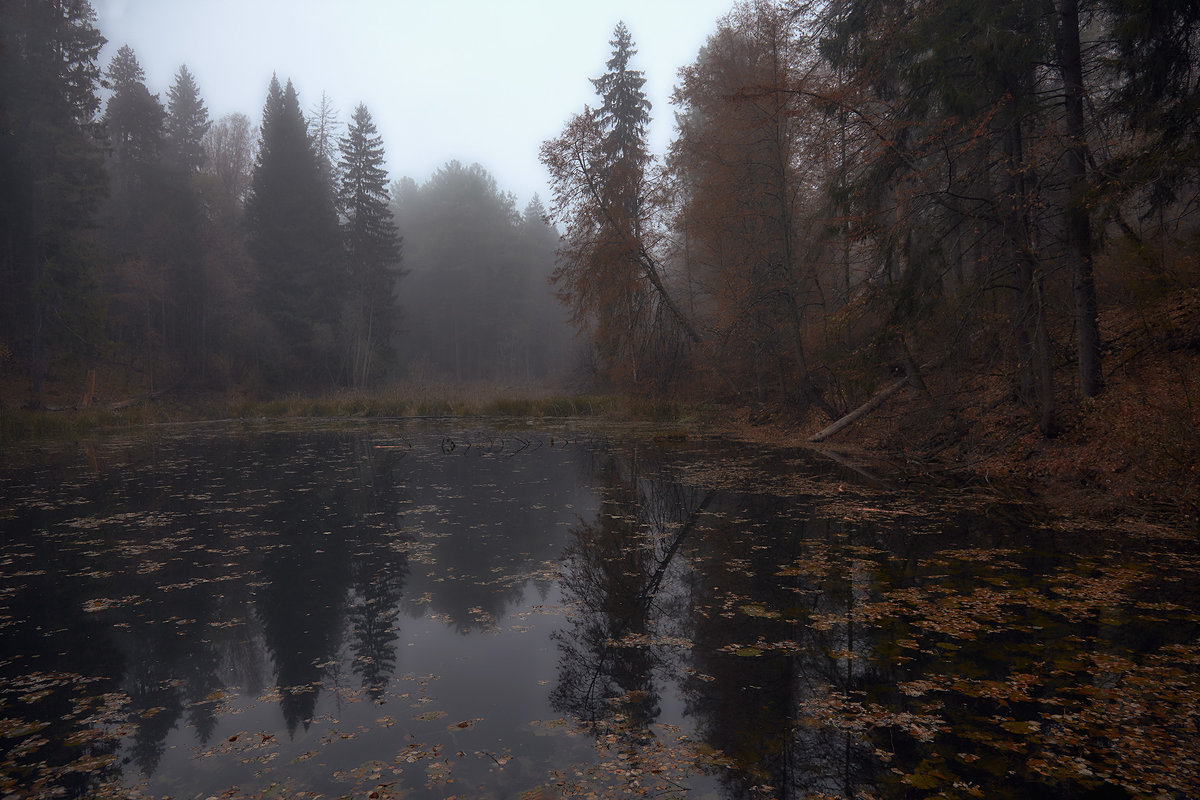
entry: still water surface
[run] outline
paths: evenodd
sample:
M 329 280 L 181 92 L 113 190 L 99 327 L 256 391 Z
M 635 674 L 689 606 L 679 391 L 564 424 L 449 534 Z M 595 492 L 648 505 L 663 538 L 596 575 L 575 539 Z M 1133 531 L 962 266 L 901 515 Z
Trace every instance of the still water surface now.
M 718 798 L 815 797 L 1194 797 L 1200 794 L 1200 550 L 1190 537 L 1093 528 L 1065 532 L 1034 524 L 1031 513 L 977 496 L 899 489 L 806 453 L 768 452 L 720 440 L 669 441 L 623 431 L 553 427 L 513 431 L 415 423 L 332 427 L 214 426 L 10 454 L 0 476 L 0 796 L 473 798 L 615 796 Z

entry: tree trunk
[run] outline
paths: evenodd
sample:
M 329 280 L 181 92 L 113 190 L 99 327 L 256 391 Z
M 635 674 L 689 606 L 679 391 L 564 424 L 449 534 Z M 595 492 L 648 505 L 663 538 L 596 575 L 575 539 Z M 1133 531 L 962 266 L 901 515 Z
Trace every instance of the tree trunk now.
M 837 420 L 832 424 L 809 437 L 807 441 L 811 443 L 821 442 L 836 434 L 883 405 L 886 401 L 910 383 L 910 377 L 906 375 L 883 389 L 861 406 Z
M 1095 397 L 1103 388 L 1097 304 L 1093 265 L 1091 227 L 1085 198 L 1087 145 L 1084 123 L 1084 94 L 1079 32 L 1078 0 L 1061 0 L 1059 42 L 1060 71 L 1064 87 L 1064 107 L 1068 145 L 1065 156 L 1068 190 L 1066 217 L 1068 256 L 1071 262 L 1077 321 L 1079 390 L 1084 397 Z
M 1023 157 L 1024 140 L 1019 117 L 1015 117 L 1010 124 L 1006 144 L 1008 167 L 1007 193 L 1011 204 L 1005 211 L 1005 224 L 1016 265 L 1018 296 L 1014 323 L 1019 326 L 1018 341 L 1032 327 L 1032 337 L 1026 340 L 1029 348 L 1029 362 L 1021 368 L 1031 370 L 1038 406 L 1038 427 L 1044 436 L 1053 436 L 1057 431 L 1052 365 L 1042 285 L 1042 276 L 1034 255 L 1029 210 L 1028 188 L 1025 181 Z

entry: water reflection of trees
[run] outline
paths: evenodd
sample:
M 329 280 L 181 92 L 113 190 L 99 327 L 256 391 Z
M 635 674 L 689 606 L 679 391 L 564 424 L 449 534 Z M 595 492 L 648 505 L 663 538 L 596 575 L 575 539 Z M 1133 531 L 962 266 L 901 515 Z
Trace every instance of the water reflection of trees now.
M 362 436 L 345 436 L 332 447 L 328 441 L 296 442 L 293 436 L 277 440 L 285 455 L 275 460 L 281 472 L 271 484 L 272 496 L 266 516 L 278 544 L 263 557 L 263 585 L 255 600 L 265 642 L 276 666 L 276 682 L 285 723 L 292 734 L 300 724 L 307 728 L 329 669 L 338 665 L 344 625 L 349 621 L 354 669 L 373 698 L 381 697 L 395 666 L 395 613 L 406 573 L 404 557 L 388 548 L 386 534 L 393 532 L 401 488 L 390 479 L 391 458 L 386 450 L 379 453 Z M 266 446 L 268 457 L 278 452 Z
M 956 781 L 998 798 L 1076 796 L 1106 787 L 1067 768 L 1152 770 L 1156 759 L 1137 747 L 1121 752 L 1104 743 L 1137 727 L 1165 753 L 1185 753 L 1197 714 L 1184 695 L 1198 685 L 1166 647 L 1195 647 L 1196 583 L 1149 575 L 1145 563 L 1165 570 L 1174 545 L 1162 544 L 1163 563 L 1149 561 L 1153 546 L 1141 541 L 1115 559 L 1107 543 L 1070 540 L 1050 532 L 1017 535 L 984 516 L 937 526 L 937 534 L 853 520 L 854 508 L 827 499 L 699 491 L 666 479 L 673 464 L 652 445 L 628 450 L 597 448 L 587 482 L 598 485 L 600 511 L 575 525 L 562 565 L 563 591 L 574 612 L 557 638 L 559 665 L 552 700 L 558 711 L 594 723 L 598 739 L 614 740 L 628 768 L 665 737 L 657 727 L 677 688 L 694 738 L 729 757 L 712 775 L 724 797 L 922 796 Z M 52 475 L 28 506 L 0 517 L 7 569 L 0 577 L 0 611 L 7 654 L 0 661 L 2 716 L 47 725 L 22 741 L 49 740 L 29 753 L 6 752 L 0 775 L 83 798 L 120 768 L 103 757 L 126 756 L 133 771 L 154 772 L 173 729 L 203 742 L 216 735 L 225 687 L 252 696 L 274 681 L 283 717 L 294 730 L 312 717 L 320 693 L 354 680 L 370 698 L 383 702 L 398 660 L 398 607 L 417 580 L 429 580 L 437 610 L 461 624 L 480 625 L 475 607 L 500 615 L 527 574 L 547 558 L 552 527 L 538 501 L 583 495 L 568 457 L 530 468 L 501 451 L 435 456 L 433 466 L 413 466 L 363 433 L 337 433 L 247 441 L 188 440 L 133 453 L 133 461 L 88 477 Z M 124 754 L 112 738 L 65 744 L 113 696 L 122 696 L 121 710 L 105 712 L 105 724 L 129 723 Z M 1165 676 L 1182 682 L 1168 692 L 1129 686 Z M 453 533 L 420 552 L 411 547 L 426 532 Z M 941 725 L 914 736 L 911 722 L 924 713 Z M 942 690 L 909 694 L 905 684 L 940 682 Z M 1060 771 L 1047 779 L 1028 765 L 1041 759 Z M 1121 680 L 1132 695 L 1109 694 L 1108 680 Z M 520 488 L 506 494 L 500 475 L 515 476 Z M 448 593 L 475 584 L 474 593 L 449 600 Z M 1049 709 L 1057 718 L 1053 728 L 1038 717 Z M 949 634 L 950 624 L 976 626 Z
M 411 581 L 414 594 L 430 592 L 429 613 L 444 619 L 460 634 L 489 629 L 501 621 L 511 606 L 521 601 L 530 575 L 544 572 L 545 563 L 557 557 L 561 531 L 556 524 L 564 510 L 559 504 L 569 504 L 582 494 L 576 449 L 555 448 L 541 438 L 476 434 L 444 439 L 441 451 L 414 468 L 406 487 L 415 509 L 406 516 L 406 531 L 428 545 L 428 554 Z M 411 608 L 412 614 L 425 615 L 424 607 Z
M 3 775 L 25 774 L 23 785 L 58 786 L 70 796 L 90 796 L 106 775 L 103 761 L 86 760 L 116 754 L 116 739 L 83 737 L 81 746 L 65 744 L 98 719 L 79 710 L 105 707 L 104 724 L 128 730 L 123 757 L 147 777 L 155 772 L 172 732 L 187 724 L 201 745 L 214 736 L 227 687 L 256 696 L 263 686 L 264 659 L 273 664 L 281 711 L 290 730 L 311 718 L 323 677 L 334 668 L 346 628 L 353 669 L 372 698 L 382 696 L 395 668 L 396 610 L 407 572 L 407 556 L 389 546 L 397 530 L 404 487 L 393 475 L 395 452 L 374 447 L 369 433 L 184 439 L 146 443 L 92 455 L 82 475 L 66 470 L 32 478 L 30 511 L 1 520 L 7 555 L 27 546 L 39 569 L 20 576 L 6 576 L 1 611 L 19 622 L 5 630 L 5 650 L 39 660 L 40 668 L 56 676 L 53 692 L 23 710 L 50 723 L 44 732 L 54 747 L 30 751 L 26 766 L 5 764 Z M 0 679 L 8 683 L 10 667 L 22 672 L 21 663 L 0 658 Z M 73 763 L 88 763 L 88 769 L 63 769 Z
M 756 797 L 756 787 L 770 787 L 772 796 L 784 798 L 821 794 L 850 797 L 863 785 L 870 786 L 877 768 L 864 745 L 848 732 L 803 722 L 805 704 L 822 698 L 831 691 L 853 694 L 869 680 L 866 666 L 873 638 L 850 629 L 821 630 L 808 624 L 813 614 L 846 613 L 870 588 L 871 572 L 852 560 L 824 562 L 825 547 L 846 533 L 845 526 L 822 517 L 815 507 L 769 495 L 726 496 L 703 536 L 695 538 L 691 554 L 694 571 L 691 582 L 694 608 L 694 673 L 683 685 L 688 715 L 694 718 L 706 743 L 732 757 L 737 767 L 718 774 L 727 797 Z M 781 567 L 799 562 L 809 564 L 792 576 L 780 577 Z
M 4 552 L 5 570 L 11 570 L 14 562 L 27 574 L 21 582 L 3 581 L 4 594 L 0 594 L 0 618 L 4 622 L 0 654 L 0 704 L 7 734 L 0 751 L 0 795 L 44 793 L 71 798 L 93 797 L 99 784 L 119 773 L 114 759 L 119 743 L 110 737 L 72 745 L 65 742 L 91 719 L 116 720 L 103 709 L 103 698 L 119 688 L 129 664 L 105 625 L 81 609 L 87 597 L 80 581 L 67 581 L 61 576 L 81 570 L 83 559 L 48 536 L 37 536 L 24 547 L 7 547 Z M 53 523 L 42 516 L 23 513 L 0 522 L 0 541 L 14 542 L 20 526 Z M 14 737 L 13 726 L 32 725 L 34 746 Z
M 820 574 L 780 577 L 779 570 L 846 536 L 848 526 L 832 522 L 796 498 L 705 492 L 663 479 L 663 464 L 636 449 L 630 453 L 608 452 L 595 467 L 603 503 L 597 518 L 576 524 L 564 558 L 562 586 L 574 613 L 570 627 L 559 634 L 559 676 L 551 697 L 556 709 L 593 725 L 597 733 L 625 739 L 630 755 L 653 737 L 648 727 L 659 719 L 664 689 L 677 678 L 686 709 L 705 745 L 731 759 L 732 768 L 715 771 L 725 795 L 732 798 L 759 796 L 766 786 L 779 798 L 816 792 L 852 796 L 856 786 L 870 786 L 879 766 L 862 740 L 844 731 L 801 724 L 803 704 L 835 691 L 853 693 L 870 682 L 867 656 L 875 644 L 871 635 L 844 627 L 821 631 L 807 624 L 812 615 L 848 610 L 872 592 L 873 568 L 851 558 Z
M 472 627 L 499 616 L 556 552 L 558 510 L 545 500 L 580 493 L 575 449 L 523 460 L 508 446 L 462 448 L 443 457 L 405 460 L 407 452 L 369 432 L 308 432 L 164 440 L 93 453 L 91 473 L 71 480 L 45 479 L 63 499 L 36 506 L 68 510 L 6 521 L 6 531 L 20 526 L 20 536 L 61 527 L 62 549 L 47 548 L 47 580 L 30 594 L 42 610 L 56 607 L 50 596 L 97 629 L 115 657 L 93 663 L 112 680 L 94 686 L 120 690 L 127 721 L 124 761 L 147 777 L 156 771 L 169 739 L 186 724 L 200 745 L 210 742 L 228 705 L 270 689 L 291 732 L 310 724 L 323 693 L 335 688 L 340 699 L 349 696 L 345 681 L 349 674 L 369 699 L 384 703 L 398 664 L 399 614 L 411 575 L 412 544 L 432 515 L 451 524 L 432 529 L 455 535 L 434 541 L 433 565 L 450 585 L 436 585 L 436 610 Z M 89 614 L 80 610 L 90 599 L 130 598 Z M 105 519 L 97 533 L 77 534 L 75 525 Z M 429 506 L 434 510 L 414 521 L 413 506 Z M 34 636 L 21 650 L 36 654 L 41 648 Z M 51 629 L 41 614 L 19 614 Z M 66 722 L 56 742 L 72 731 Z
M 654 643 L 657 637 L 670 636 L 679 612 L 679 566 L 674 559 L 713 495 L 653 479 L 657 468 L 635 449 L 626 460 L 611 452 L 601 456 L 596 470 L 601 499 L 600 510 L 594 522 L 581 522 L 571 529 L 572 540 L 564 552 L 562 586 L 565 599 L 574 609 L 571 627 L 557 636 L 560 653 L 558 679 L 550 700 L 557 710 L 593 724 L 616 715 L 621 716 L 620 735 L 640 739 L 660 714 L 663 650 Z
M 362 685 L 373 701 L 382 702 L 388 684 L 397 667 L 396 641 L 399 635 L 398 625 L 399 607 L 408 570 L 407 559 L 381 542 L 360 543 L 361 548 L 353 565 L 353 590 L 348 607 L 351 637 L 352 671 L 360 677 Z

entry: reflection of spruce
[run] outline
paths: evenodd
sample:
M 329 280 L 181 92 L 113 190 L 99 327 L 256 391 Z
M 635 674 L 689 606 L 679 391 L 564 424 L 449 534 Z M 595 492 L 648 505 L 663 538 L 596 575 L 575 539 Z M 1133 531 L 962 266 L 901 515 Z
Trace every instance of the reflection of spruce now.
M 156 770 L 165 748 L 165 739 L 176 724 L 182 710 L 178 686 L 164 669 L 164 661 L 147 656 L 131 659 L 132 669 L 129 678 L 129 689 L 131 716 L 136 724 L 131 750 L 132 759 L 145 776 L 151 776 Z
M 197 648 L 195 656 L 183 665 L 185 690 L 189 703 L 187 713 L 188 722 L 195 730 L 201 745 L 207 744 L 216 728 L 217 722 L 216 710 L 217 702 L 208 698 L 223 687 L 216 673 L 219 667 L 218 655 L 211 646 L 202 646 Z
M 337 651 L 342 609 L 349 575 L 345 558 L 334 550 L 337 540 L 309 531 L 292 531 L 287 547 L 270 553 L 264 564 L 265 583 L 256 606 L 262 622 L 265 641 L 276 666 L 276 684 L 280 691 L 280 706 L 290 735 L 302 724 L 307 729 L 314 712 L 324 670 L 320 665 L 328 663 Z M 322 546 L 335 552 L 325 552 Z
M 816 724 L 802 711 L 806 703 L 831 692 L 864 697 L 868 688 L 887 686 L 886 676 L 861 674 L 867 659 L 838 659 L 830 655 L 837 651 L 869 653 L 874 646 L 862 632 L 822 630 L 795 620 L 833 611 L 848 618 L 871 573 L 855 576 L 850 568 L 855 558 L 841 548 L 855 541 L 857 523 L 823 515 L 819 507 L 768 495 L 728 496 L 713 517 L 706 534 L 695 542 L 691 591 L 694 647 L 691 677 L 682 684 L 686 716 L 695 720 L 697 736 L 714 750 L 736 757 L 737 766 L 717 773 L 724 797 L 750 797 L 760 785 L 780 798 L 818 792 L 822 796 L 860 796 L 864 788 L 876 791 L 876 772 L 884 771 L 857 732 Z M 730 643 L 772 643 L 789 640 L 789 649 L 748 648 L 755 656 L 730 651 Z M 804 562 L 804 569 L 780 570 Z
M 376 548 L 368 552 L 355 566 L 355 579 L 354 594 L 348 613 L 352 640 L 351 649 L 353 656 L 352 671 L 361 677 L 363 687 L 374 701 L 381 702 L 388 683 L 396 668 L 396 651 L 395 642 L 398 637 L 396 622 L 404 581 L 408 568 L 407 559 L 386 548 Z

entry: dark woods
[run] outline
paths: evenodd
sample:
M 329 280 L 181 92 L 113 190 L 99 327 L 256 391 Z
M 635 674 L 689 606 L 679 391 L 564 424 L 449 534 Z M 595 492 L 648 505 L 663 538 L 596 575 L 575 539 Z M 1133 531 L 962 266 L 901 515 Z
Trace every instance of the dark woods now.
M 1197 194 L 1200 3 L 1051 2 L 743 2 L 720 23 L 694 63 L 680 71 L 674 95 L 676 138 L 662 164 L 645 155 L 647 106 L 629 32 L 618 26 L 607 71 L 596 83 L 599 106 L 575 117 L 540 153 L 552 177 L 554 216 L 567 227 L 554 284 L 591 342 L 596 371 L 616 385 L 634 390 L 715 389 L 740 403 L 784 403 L 819 426 L 858 406 L 898 376 L 924 389 L 923 372 L 940 371 L 959 394 L 1007 383 L 1045 435 L 1058 430 L 1062 396 L 1096 397 L 1105 385 L 1098 311 L 1193 285 Z
M 1096 397 L 1106 385 L 1100 309 L 1194 284 L 1198 138 L 1200 2 L 1057 0 L 1050 2 L 744 2 L 721 21 L 695 60 L 675 77 L 675 140 L 661 161 L 646 146 L 652 115 L 632 33 L 622 24 L 613 32 L 611 57 L 593 82 L 597 98 L 540 149 L 553 196 L 548 210 L 535 198 L 522 210 L 482 167 L 450 163 L 423 184 L 387 180 L 384 144 L 365 105 L 342 124 L 328 97 L 306 114 L 291 82 L 272 80 L 259 124 L 239 114 L 212 121 L 201 96 L 202 79 L 181 66 L 164 101 L 149 91 L 134 51 L 124 46 L 105 68 L 97 63 L 103 41 L 87 1 L 0 0 L 3 204 L 0 253 L 5 285 L 0 354 L 8 382 L 23 374 L 37 403 L 53 380 L 71 394 L 94 369 L 127 390 L 157 391 L 177 385 L 245 394 L 383 387 L 400 380 L 528 385 L 581 377 L 605 389 L 782 404 L 819 423 L 839 417 L 900 376 L 919 389 L 930 372 L 950 374 L 959 392 L 1006 384 L 1044 434 L 1058 430 L 1064 397 Z M 568 315 L 580 336 L 576 343 L 563 329 Z

